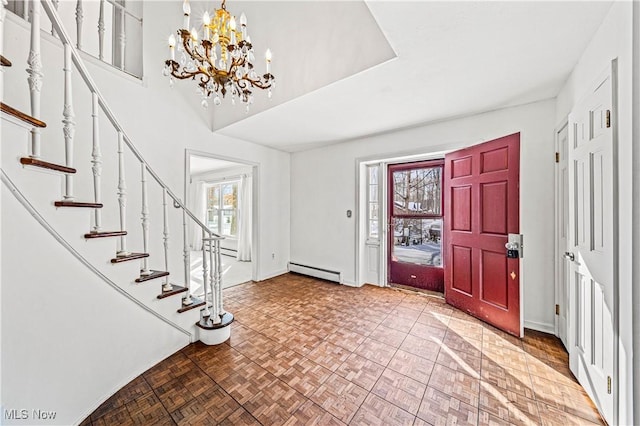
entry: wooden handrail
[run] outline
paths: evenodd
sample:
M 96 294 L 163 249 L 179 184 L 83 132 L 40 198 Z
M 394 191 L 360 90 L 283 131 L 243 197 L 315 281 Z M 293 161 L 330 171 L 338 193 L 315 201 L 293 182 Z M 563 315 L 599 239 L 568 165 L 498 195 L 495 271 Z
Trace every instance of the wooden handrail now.
M 58 35 L 63 44 L 68 45 L 71 51 L 72 59 L 80 75 L 91 92 L 96 94 L 100 107 L 117 132 L 121 132 L 124 138 L 124 142 L 140 163 L 145 165 L 149 174 L 167 193 L 172 199 L 176 207 L 180 208 L 205 232 L 209 235 L 223 239 L 224 237 L 213 232 L 187 208 L 181 201 L 162 180 L 154 170 L 149 165 L 134 145 L 122 126 L 118 121 L 88 71 L 79 53 L 65 29 L 59 16 L 51 0 L 41 0 L 42 5 Z

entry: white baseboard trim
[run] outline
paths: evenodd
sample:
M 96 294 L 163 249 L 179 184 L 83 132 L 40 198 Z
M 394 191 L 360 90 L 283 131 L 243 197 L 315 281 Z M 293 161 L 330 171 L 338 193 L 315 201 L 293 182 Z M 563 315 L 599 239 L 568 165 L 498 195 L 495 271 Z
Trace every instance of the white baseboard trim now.
M 526 320 L 524 322 L 524 327 L 530 329 L 550 334 L 555 335 L 555 325 L 553 324 L 542 323 L 534 321 L 530 321 Z
M 365 284 L 358 285 L 353 281 L 344 281 L 340 284 L 347 286 L 356 288 L 361 287 Z

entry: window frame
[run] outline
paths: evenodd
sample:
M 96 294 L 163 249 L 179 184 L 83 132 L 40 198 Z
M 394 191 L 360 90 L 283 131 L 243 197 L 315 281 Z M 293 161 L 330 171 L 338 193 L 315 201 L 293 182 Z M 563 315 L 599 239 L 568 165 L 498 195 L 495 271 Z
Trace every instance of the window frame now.
M 231 217 L 233 217 L 233 212 L 235 212 L 236 221 L 239 221 L 238 214 L 239 210 L 237 204 L 237 197 L 239 196 L 240 186 L 240 179 L 229 179 L 231 180 L 214 181 L 205 183 L 204 199 L 205 207 L 205 217 L 207 220 L 207 226 L 211 231 L 228 239 L 233 240 L 238 239 L 237 230 L 235 235 L 223 233 L 223 220 L 225 212 L 231 212 Z M 235 208 L 224 208 L 224 200 L 223 187 L 227 185 L 236 185 L 236 204 Z M 209 193 L 211 189 L 217 187 L 218 189 L 218 206 L 210 209 L 209 206 Z M 212 211 L 217 218 L 217 229 L 212 229 L 209 225 L 209 218 Z
M 380 242 L 382 234 L 381 221 L 381 200 L 382 190 L 381 179 L 382 163 L 374 163 L 372 164 L 366 164 L 366 213 L 366 229 L 367 241 L 372 242 Z M 377 233 L 373 234 L 371 231 L 372 227 L 371 226 L 372 222 L 377 222 Z M 376 176 L 376 182 L 372 183 L 371 171 L 375 169 L 377 171 Z M 373 205 L 377 210 L 377 218 L 372 218 L 371 211 Z M 372 200 L 372 187 L 375 187 L 376 200 Z

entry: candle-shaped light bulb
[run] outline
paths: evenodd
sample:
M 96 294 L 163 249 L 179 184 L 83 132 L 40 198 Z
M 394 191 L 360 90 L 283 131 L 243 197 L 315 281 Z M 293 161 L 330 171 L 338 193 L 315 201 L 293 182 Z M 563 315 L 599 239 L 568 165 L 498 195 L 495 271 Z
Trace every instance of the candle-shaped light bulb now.
M 174 35 L 172 34 L 171 33 L 168 40 L 171 57 L 172 60 L 175 60 L 175 51 L 176 39 Z
M 240 22 L 241 28 L 240 28 L 242 36 L 243 37 L 241 38 L 246 40 L 247 35 L 246 32 L 247 19 L 246 16 L 243 11 L 240 17 Z
M 270 71 L 270 65 L 272 58 L 272 53 L 270 49 L 267 49 L 265 53 L 266 65 L 266 72 L 269 73 Z
M 194 42 L 197 42 L 198 38 L 197 30 L 194 26 L 191 30 L 191 37 Z
M 183 4 L 184 22 L 184 28 L 187 29 L 189 28 L 189 18 L 191 11 L 190 5 L 188 0 L 184 0 Z
M 229 24 L 230 32 L 230 43 L 234 45 L 236 44 L 236 21 L 234 16 L 231 16 Z
M 209 26 L 211 22 L 211 19 L 209 15 L 208 11 L 205 11 L 203 16 L 204 34 L 204 38 L 208 40 L 210 35 L 210 31 Z

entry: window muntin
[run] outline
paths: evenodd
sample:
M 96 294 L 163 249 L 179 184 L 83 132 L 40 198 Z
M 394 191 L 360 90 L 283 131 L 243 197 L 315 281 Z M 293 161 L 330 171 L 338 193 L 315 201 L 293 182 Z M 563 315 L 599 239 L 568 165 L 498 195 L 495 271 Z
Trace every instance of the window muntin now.
M 379 164 L 367 165 L 367 233 L 369 239 L 379 239 L 379 172 L 380 167 Z
M 441 216 L 442 204 L 441 200 L 442 166 L 424 168 L 394 171 L 393 174 L 394 194 L 393 215 L 426 215 Z
M 206 202 L 207 210 L 206 218 L 209 229 L 215 233 L 229 237 L 237 237 L 238 225 L 238 188 L 239 182 L 227 182 L 212 184 L 208 185 L 206 193 L 207 198 Z
M 438 267 L 442 267 L 442 232 L 443 222 L 442 199 L 442 164 L 427 167 L 407 168 L 392 171 L 393 198 L 391 228 L 393 233 L 392 256 L 392 261 Z

